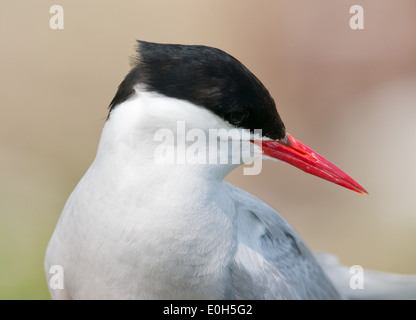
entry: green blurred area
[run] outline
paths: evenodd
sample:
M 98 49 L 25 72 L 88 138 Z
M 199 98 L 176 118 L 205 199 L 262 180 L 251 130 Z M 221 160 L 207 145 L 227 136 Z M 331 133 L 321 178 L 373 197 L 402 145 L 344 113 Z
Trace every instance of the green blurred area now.
M 416 154 L 412 147 L 415 140 L 416 80 L 416 4 L 415 0 L 343 1 L 323 0 L 195 1 L 191 0 L 102 2 L 98 1 L 59 1 L 64 8 L 65 30 L 49 29 L 50 9 L 57 1 L 1 0 L 0 5 L 0 109 L 0 299 L 50 299 L 42 265 L 47 244 L 67 198 L 93 159 L 107 112 L 107 107 L 128 69 L 128 57 L 132 55 L 135 39 L 159 42 L 211 45 L 223 49 L 239 59 L 262 80 L 277 102 L 279 112 L 291 134 L 348 172 L 371 193 L 364 197 L 343 190 L 287 166 L 271 163 L 264 164 L 262 174 L 258 176 L 243 176 L 241 170 L 236 170 L 226 179 L 264 200 L 283 214 L 296 228 L 313 250 L 323 250 L 337 254 L 346 265 L 360 264 L 368 268 L 401 273 L 416 273 L 416 208 L 414 202 Z M 355 4 L 363 4 L 365 14 L 365 31 L 349 30 L 349 7 Z
M 0 293 L 0 299 L 50 299 L 43 266 L 43 261 L 47 245 L 65 201 L 71 190 L 61 182 L 67 180 L 64 173 L 54 166 L 50 159 L 40 157 L 37 153 L 19 151 L 3 148 L 0 154 L 0 163 L 2 178 L 0 185 Z
M 30 166 L 37 166 L 39 162 L 31 162 L 32 158 L 25 157 L 17 163 L 10 158 L 6 161 L 5 157 L 6 153 L 4 149 L 0 157 L 3 168 L 7 164 L 8 172 L 2 172 L 10 177 L 8 185 L 1 183 L 0 188 L 0 281 L 0 299 L 50 299 L 43 269 L 43 258 L 48 241 L 54 226 L 54 221 L 57 217 L 62 199 L 57 196 L 57 191 L 52 188 L 45 179 L 48 175 L 44 176 L 46 172 L 40 168 L 30 168 Z M 37 173 L 34 177 L 31 169 Z M 25 155 L 19 154 L 18 158 Z

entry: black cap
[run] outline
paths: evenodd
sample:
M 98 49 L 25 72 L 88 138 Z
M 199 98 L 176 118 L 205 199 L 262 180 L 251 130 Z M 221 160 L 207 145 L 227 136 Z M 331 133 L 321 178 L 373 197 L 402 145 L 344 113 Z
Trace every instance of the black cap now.
M 110 113 L 116 106 L 130 98 L 134 93 L 134 86 L 141 84 L 149 91 L 153 91 L 171 97 L 186 100 L 196 105 L 206 108 L 235 126 L 253 130 L 262 129 L 263 135 L 273 139 L 281 139 L 285 137 L 285 127 L 276 109 L 275 102 L 263 84 L 239 61 L 222 50 L 206 46 L 194 45 L 161 44 L 142 41 L 138 41 L 137 54 L 133 61 L 133 68 L 121 83 L 115 96 L 110 105 Z

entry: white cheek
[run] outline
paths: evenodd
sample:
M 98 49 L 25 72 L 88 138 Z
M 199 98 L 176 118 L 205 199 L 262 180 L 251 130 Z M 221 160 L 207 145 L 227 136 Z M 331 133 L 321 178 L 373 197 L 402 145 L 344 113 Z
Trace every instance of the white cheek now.
M 143 87 L 137 86 L 135 95 L 114 109 L 107 124 L 108 139 L 131 147 L 132 150 L 140 150 L 140 156 L 144 157 L 143 152 L 154 153 L 163 139 L 158 138 L 158 134 L 166 135 L 170 133 L 172 143 L 166 150 L 177 149 L 180 145 L 190 150 L 186 151 L 191 154 L 195 150 L 206 150 L 205 155 L 210 155 L 211 149 L 216 149 L 213 158 L 221 158 L 218 163 L 238 164 L 249 163 L 264 158 L 261 148 L 262 135 L 260 130 L 256 130 L 252 134 L 249 129 L 237 128 L 205 108 L 193 104 L 183 100 L 168 97 L 152 92 L 143 91 Z M 252 144 L 252 140 L 260 141 L 260 145 Z M 275 160 L 267 156 L 271 160 Z
M 159 127 L 177 128 L 176 127 L 178 121 L 185 122 L 186 128 L 187 129 L 199 128 L 208 131 L 208 129 L 233 128 L 228 123 L 207 109 L 184 100 L 169 97 L 153 92 L 140 91 L 144 89 L 140 86 L 135 87 L 137 98 L 142 106 L 141 117 L 146 120 L 149 120 L 151 125 Z

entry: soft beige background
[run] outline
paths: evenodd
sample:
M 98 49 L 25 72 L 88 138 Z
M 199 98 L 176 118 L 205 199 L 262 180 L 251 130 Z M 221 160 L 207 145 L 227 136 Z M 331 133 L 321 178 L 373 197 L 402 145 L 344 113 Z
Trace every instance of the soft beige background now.
M 59 1 L 1 0 L 0 5 L 0 244 L 0 298 L 49 299 L 42 263 L 46 246 L 66 199 L 93 159 L 109 104 L 120 82 L 129 69 L 128 57 L 132 55 L 136 39 L 160 42 L 212 45 L 221 48 L 238 58 L 262 80 L 278 103 L 278 110 L 291 134 L 345 170 L 370 192 L 370 196 L 363 196 L 311 176 L 285 164 L 266 163 L 260 176 L 243 176 L 241 169 L 231 173 L 228 180 L 254 194 L 270 204 L 292 223 L 312 249 L 333 252 L 347 265 L 359 264 L 367 268 L 403 273 L 416 273 L 416 193 L 416 4 L 414 0 L 319 1 L 301 0 L 267 1 L 230 0 L 200 1 Z M 365 30 L 354 31 L 349 28 L 349 7 L 354 4 L 363 4 L 365 12 Z M 65 30 L 49 29 L 49 7 L 54 4 L 63 5 L 65 12 Z

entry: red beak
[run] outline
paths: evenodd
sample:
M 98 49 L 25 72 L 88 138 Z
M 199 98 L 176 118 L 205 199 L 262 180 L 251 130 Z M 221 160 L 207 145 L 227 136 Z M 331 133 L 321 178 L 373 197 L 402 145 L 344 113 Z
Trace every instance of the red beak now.
M 345 173 L 327 160 L 288 134 L 287 136 L 283 141 L 262 140 L 261 144 L 264 154 L 288 163 L 306 172 L 324 179 L 362 194 L 369 194 L 366 190 Z M 253 142 L 259 145 L 261 142 L 257 140 Z

